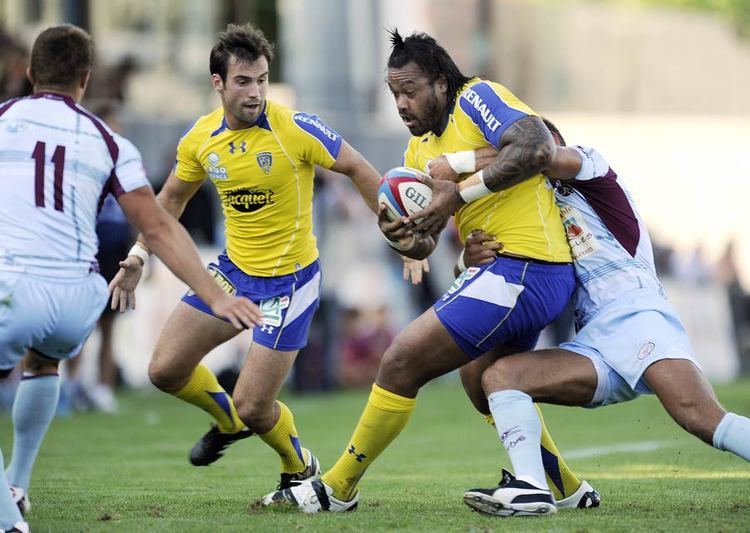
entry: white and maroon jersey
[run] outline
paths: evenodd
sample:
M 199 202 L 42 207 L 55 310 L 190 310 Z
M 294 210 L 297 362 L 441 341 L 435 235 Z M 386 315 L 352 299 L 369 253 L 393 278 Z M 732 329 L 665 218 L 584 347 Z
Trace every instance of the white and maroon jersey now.
M 657 297 L 665 298 L 663 289 L 656 274 L 650 237 L 628 190 L 603 157 L 592 148 L 576 146 L 582 158 L 582 167 L 575 179 L 564 181 L 554 180 L 556 200 L 572 252 L 577 283 L 574 299 L 576 310 L 576 330 L 580 329 L 602 306 L 619 298 L 625 293 L 636 289 L 649 288 L 654 290 Z
M 40 92 L 32 96 L 8 101 L 0 105 L 0 266 L 13 264 L 60 268 L 80 269 L 94 263 L 98 245 L 95 226 L 98 211 L 105 196 L 111 192 L 116 196 L 149 185 L 138 150 L 127 140 L 111 131 L 100 119 L 79 105 L 70 97 L 55 93 Z

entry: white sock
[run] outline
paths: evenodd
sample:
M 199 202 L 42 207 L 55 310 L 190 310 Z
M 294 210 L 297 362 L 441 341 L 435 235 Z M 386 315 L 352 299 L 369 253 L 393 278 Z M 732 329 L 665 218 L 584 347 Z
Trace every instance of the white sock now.
M 11 484 L 22 488 L 28 491 L 32 469 L 40 447 L 52 419 L 56 411 L 59 397 L 60 379 L 58 375 L 30 375 L 24 377 L 18 387 L 12 410 L 12 416 L 14 432 L 13 449 L 10 463 L 6 471 L 7 480 Z
M 750 419 L 746 417 L 737 415 L 733 413 L 727 413 L 722 419 L 714 432 L 713 441 L 713 446 L 720 450 L 729 451 L 743 458 L 747 461 L 750 461 Z
M 531 397 L 523 392 L 515 390 L 506 390 L 493 393 L 488 397 L 491 412 L 494 418 L 498 433 L 509 455 L 516 477 L 544 489 L 549 490 L 546 480 L 541 453 L 541 439 L 542 429 L 540 420 Z

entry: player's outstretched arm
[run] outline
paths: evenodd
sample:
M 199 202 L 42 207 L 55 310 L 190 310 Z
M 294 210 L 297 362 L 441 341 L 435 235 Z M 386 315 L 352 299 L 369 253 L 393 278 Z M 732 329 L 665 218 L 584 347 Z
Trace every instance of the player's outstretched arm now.
M 142 269 L 150 251 L 143 234 L 139 234 L 136 241 L 136 245 L 132 248 L 127 257 L 119 264 L 120 269 L 110 284 L 109 289 L 112 295 L 111 308 L 123 312 L 128 308 L 135 309 L 135 290 L 142 276 Z M 163 207 L 165 211 L 177 219 L 181 216 L 188 202 L 201 186 L 202 181 L 187 182 L 176 177 L 174 170 L 172 170 L 160 192 L 156 197 L 157 202 Z
M 374 213 L 378 213 L 377 193 L 380 180 L 380 176 L 373 166 L 357 151 L 346 142 L 342 140 L 342 144 L 337 158 L 330 170 L 347 175 L 352 181 L 368 206 Z
M 262 314 L 256 305 L 246 298 L 238 298 L 230 296 L 221 289 L 203 267 L 194 243 L 186 231 L 174 217 L 157 204 L 153 193 L 149 187 L 143 187 L 121 195 L 118 199 L 128 219 L 141 233 L 150 249 L 159 257 L 174 274 L 194 290 L 196 294 L 208 304 L 216 315 L 228 319 L 236 328 L 249 327 L 262 324 Z

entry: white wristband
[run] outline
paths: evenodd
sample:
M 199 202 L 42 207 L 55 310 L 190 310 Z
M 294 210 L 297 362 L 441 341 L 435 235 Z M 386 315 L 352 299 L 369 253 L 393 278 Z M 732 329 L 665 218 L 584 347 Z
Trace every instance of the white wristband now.
M 408 250 L 412 248 L 416 242 L 417 238 L 414 234 L 411 236 L 411 240 L 408 244 L 404 245 L 397 241 L 393 241 L 389 239 L 384 235 L 383 235 L 386 241 L 390 247 L 399 252 Z
M 136 241 L 132 248 L 128 251 L 128 256 L 133 255 L 139 258 L 143 267 L 148 260 L 149 256 L 149 252 L 140 242 Z
M 459 272 L 463 272 L 466 270 L 466 266 L 464 260 L 464 254 L 465 250 L 466 249 L 462 250 L 459 256 L 457 261 L 456 266 L 459 271 Z
M 472 173 L 476 171 L 476 155 L 475 151 L 471 150 L 469 151 L 462 151 L 450 153 L 446 153 L 445 156 L 452 169 L 458 174 Z
M 484 182 L 482 169 L 479 172 L 468 178 L 463 182 L 459 184 L 459 194 L 461 197 L 467 204 L 492 193 L 492 191 L 487 188 Z M 479 178 L 477 183 L 473 183 L 478 180 L 475 178 Z M 472 184 L 467 186 L 467 182 Z

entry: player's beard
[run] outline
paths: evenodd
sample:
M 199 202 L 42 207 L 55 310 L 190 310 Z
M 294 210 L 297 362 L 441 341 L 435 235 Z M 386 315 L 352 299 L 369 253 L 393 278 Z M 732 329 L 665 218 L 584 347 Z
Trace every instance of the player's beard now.
M 409 130 L 413 136 L 421 136 L 430 131 L 435 131 L 436 135 L 444 112 L 440 107 L 437 96 L 433 87 L 432 96 L 424 105 L 424 112 L 415 117 L 415 124 Z

